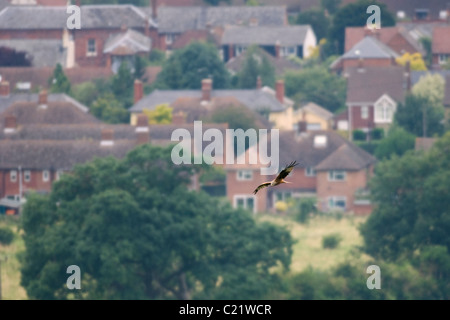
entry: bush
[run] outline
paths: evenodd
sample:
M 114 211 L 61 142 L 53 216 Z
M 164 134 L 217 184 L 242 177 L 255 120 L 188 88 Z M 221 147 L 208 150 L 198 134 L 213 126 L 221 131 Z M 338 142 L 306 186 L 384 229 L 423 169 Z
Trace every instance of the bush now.
M 366 133 L 364 131 L 357 129 L 358 130 L 353 130 L 352 135 L 353 133 L 353 140 L 358 141 L 365 141 L 366 139 Z
M 342 240 L 342 239 L 341 235 L 337 233 L 334 233 L 323 237 L 322 242 L 322 247 L 325 249 L 333 249 L 337 247 Z
M 277 212 L 279 212 L 283 213 L 287 211 L 288 209 L 288 204 L 286 202 L 282 201 L 277 201 L 275 204 L 275 208 Z
M 298 201 L 298 205 L 296 207 L 298 211 L 296 213 L 294 217 L 296 221 L 303 224 L 307 223 L 310 217 L 310 215 L 317 212 L 316 203 L 316 199 L 314 198 L 303 198 Z
M 7 245 L 11 244 L 14 238 L 14 233 L 11 229 L 3 227 L 0 227 L 0 244 Z
M 372 139 L 376 140 L 380 140 L 384 138 L 384 133 L 385 133 L 383 129 L 381 128 L 376 128 L 372 130 L 371 135 Z
M 371 141 L 355 141 L 355 144 L 359 147 L 372 155 L 374 155 L 376 151 L 378 146 L 380 145 L 381 141 L 373 140 Z

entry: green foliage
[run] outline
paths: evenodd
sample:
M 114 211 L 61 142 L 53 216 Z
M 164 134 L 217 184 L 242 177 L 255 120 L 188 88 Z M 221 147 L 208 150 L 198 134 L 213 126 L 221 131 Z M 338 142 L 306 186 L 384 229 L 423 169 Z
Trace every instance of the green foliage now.
M 430 151 L 426 153 L 415 153 L 409 152 L 400 157 L 394 156 L 389 160 L 383 161 L 377 165 L 376 173 L 370 184 L 372 198 L 375 205 L 374 210 L 360 230 L 364 239 L 365 251 L 376 258 L 381 258 L 395 261 L 403 256 L 411 257 L 423 248 L 432 245 L 450 247 L 450 239 L 448 231 L 450 227 L 450 197 L 448 197 L 448 186 L 450 182 L 450 133 L 438 140 Z
M 360 141 L 365 141 L 367 137 L 366 133 L 363 131 L 359 129 L 356 129 L 352 131 L 353 140 Z
M 145 73 L 145 69 L 147 65 L 149 62 L 144 58 L 140 56 L 136 56 L 135 60 L 134 69 L 134 78 L 137 79 L 142 79 Z
M 164 51 L 157 49 L 152 49 L 149 55 L 149 61 L 151 65 L 163 65 L 166 59 L 166 56 Z
M 444 98 L 445 84 L 445 79 L 439 74 L 432 74 L 428 73 L 424 76 L 421 76 L 420 80 L 414 85 L 412 89 L 412 93 L 416 96 L 427 98 L 432 106 L 438 107 L 442 105 L 442 102 Z
M 205 3 L 213 6 L 217 6 L 218 5 L 222 2 L 228 3 L 229 4 L 231 0 L 203 0 Z
M 261 79 L 262 85 L 273 87 L 275 84 L 275 68 L 271 65 L 266 56 L 262 54 L 262 49 L 256 46 L 251 46 L 253 47 L 248 48 L 245 54 L 245 59 L 241 71 L 237 75 L 237 87 L 243 89 L 251 89 L 256 88 L 258 75 Z
M 213 87 L 219 89 L 230 87 L 230 75 L 220 58 L 215 47 L 211 44 L 199 42 L 193 42 L 182 49 L 175 51 L 165 63 L 162 70 L 158 75 L 156 80 L 155 87 L 161 89 L 200 89 L 202 80 L 208 78 L 213 78 Z
M 4 245 L 8 245 L 11 244 L 14 239 L 14 233 L 10 228 L 6 227 L 0 227 L 0 244 Z
M 201 192 L 189 191 L 188 185 L 193 174 L 200 171 L 200 166 L 174 166 L 171 159 L 172 147 L 164 148 L 143 145 L 129 153 L 122 161 L 112 157 L 100 159 L 75 167 L 71 175 L 66 175 L 54 184 L 50 195 L 31 195 L 24 208 L 23 221 L 25 248 L 21 268 L 23 285 L 31 299 L 66 299 L 70 296 L 79 299 L 209 299 L 261 299 L 279 280 L 269 272 L 275 266 L 289 267 L 292 251 L 292 240 L 289 232 L 283 228 L 267 223 L 257 223 L 249 212 L 233 210 L 229 204 L 223 203 Z M 82 288 L 73 293 L 64 286 L 67 279 L 66 268 L 73 264 L 78 265 L 82 271 Z
M 342 0 L 321 0 L 320 3 L 321 3 L 321 7 L 326 10 L 331 15 L 335 14 L 336 12 L 339 8 L 341 4 Z
M 419 41 L 423 47 L 426 53 L 426 54 L 424 58 L 425 62 L 428 67 L 431 67 L 432 61 L 432 39 L 429 37 L 423 37 L 419 39 Z
M 298 71 L 288 71 L 285 75 L 285 84 L 287 96 L 292 97 L 298 102 L 313 102 L 333 112 L 341 107 L 345 105 L 346 85 L 345 79 L 329 72 L 327 68 L 323 66 L 313 66 L 313 67 Z
M 359 147 L 372 155 L 375 155 L 377 149 L 381 141 L 373 140 L 369 140 L 371 141 L 354 141 L 355 144 Z
M 384 133 L 385 133 L 384 129 L 380 128 L 376 128 L 372 130 L 370 134 L 371 135 L 371 139 L 378 140 L 380 140 L 384 138 Z
M 204 184 L 207 183 L 216 183 L 225 184 L 226 180 L 226 174 L 225 170 L 221 167 L 215 166 L 209 166 L 201 175 L 199 179 L 200 182 Z
M 389 131 L 387 137 L 380 141 L 378 145 L 375 150 L 375 156 L 379 159 L 391 158 L 394 155 L 401 156 L 409 150 L 414 149 L 415 145 L 415 136 L 407 131 L 401 127 L 393 126 Z
M 133 103 L 134 78 L 133 74 L 128 67 L 126 63 L 122 63 L 117 73 L 112 77 L 111 82 L 111 89 L 114 94 L 115 98 L 121 103 L 124 108 L 128 109 Z
M 317 213 L 317 209 L 316 205 L 317 201 L 315 198 L 301 198 L 296 204 L 294 209 L 298 211 L 294 214 L 294 219 L 298 222 L 304 224 L 308 223 L 309 219 L 310 219 L 311 215 Z
M 332 45 L 336 47 L 338 53 L 343 55 L 345 44 L 345 28 L 355 26 L 360 27 L 365 26 L 370 15 L 366 12 L 368 7 L 371 5 L 376 5 L 380 7 L 381 15 L 381 26 L 384 27 L 395 26 L 395 16 L 388 10 L 386 5 L 377 1 L 367 0 L 359 0 L 359 1 L 345 5 L 338 9 L 334 15 L 332 24 L 330 28 L 329 41 Z
M 172 108 L 167 104 L 163 104 L 156 106 L 155 110 L 150 110 L 144 109 L 143 112 L 147 115 L 149 122 L 149 124 L 168 124 L 172 123 L 172 114 L 173 108 Z
M 342 240 L 342 236 L 338 233 L 334 233 L 322 237 L 322 247 L 325 249 L 336 249 Z
M 90 106 L 93 102 L 99 98 L 102 93 L 103 92 L 99 92 L 99 88 L 98 87 L 94 81 L 89 81 L 74 86 L 72 90 L 72 96 L 74 99 L 87 106 Z
M 90 108 L 90 112 L 96 117 L 101 120 L 105 122 L 113 124 L 122 123 L 127 123 L 129 119 L 129 114 L 127 110 L 122 107 L 121 103 L 117 100 L 113 94 L 106 94 L 93 102 Z
M 245 131 L 251 128 L 258 129 L 257 120 L 255 114 L 247 108 L 241 106 L 231 105 L 226 107 L 216 108 L 212 113 L 210 118 L 208 122 L 215 123 L 228 123 L 230 129 L 242 129 Z
M 71 90 L 71 85 L 69 80 L 65 74 L 61 65 L 61 64 L 58 63 L 55 68 L 52 76 L 49 78 L 48 83 L 50 88 L 50 92 L 53 93 L 64 93 L 69 94 Z
M 444 130 L 444 126 L 442 122 L 444 118 L 444 109 L 442 105 L 434 106 L 427 96 L 419 96 L 412 94 L 407 94 L 404 104 L 399 105 L 395 114 L 395 120 L 397 124 L 416 136 L 423 136 L 426 130 L 426 136 L 429 137 L 436 134 L 441 135 Z
M 327 36 L 330 24 L 330 19 L 326 16 L 322 10 L 316 9 L 310 9 L 312 10 L 303 11 L 299 13 L 296 19 L 295 23 L 301 25 L 311 25 L 312 29 L 313 29 L 318 42 L 319 41 Z

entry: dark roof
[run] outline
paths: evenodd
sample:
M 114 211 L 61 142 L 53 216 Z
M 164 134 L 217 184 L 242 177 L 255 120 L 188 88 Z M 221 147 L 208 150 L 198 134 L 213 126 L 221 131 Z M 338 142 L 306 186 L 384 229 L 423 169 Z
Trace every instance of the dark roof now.
M 299 46 L 304 44 L 308 32 L 312 32 L 310 25 L 290 25 L 288 26 L 230 26 L 225 28 L 221 43 L 224 45 L 228 44 L 247 45 L 251 44 L 266 45 L 274 45 L 278 43 L 282 46 Z
M 83 108 L 80 108 L 79 104 L 75 104 L 70 101 L 50 101 L 43 106 L 34 101 L 32 102 L 25 102 L 21 101 L 15 103 L 1 113 L 0 116 L 1 125 L 3 125 L 6 116 L 15 116 L 18 125 L 35 124 L 71 124 L 94 123 L 99 123 L 100 121 L 90 114 Z
M 357 171 L 367 167 L 369 165 L 375 163 L 375 158 L 374 158 L 363 150 L 349 143 L 345 143 L 321 162 L 320 164 L 315 167 L 316 171 L 339 170 Z
M 397 58 L 399 55 L 393 50 L 379 40 L 374 36 L 366 36 L 348 50 L 342 57 L 344 59 L 357 59 L 388 58 Z
M 450 54 L 450 40 L 449 42 L 450 34 L 450 26 L 440 26 L 434 28 L 433 33 L 432 46 L 432 50 L 433 54 Z
M 46 29 L 57 29 L 62 30 L 67 28 L 67 21 L 68 15 L 65 6 L 12 6 L 7 8 L 0 13 L 0 30 L 11 29 L 27 30 Z M 154 21 L 141 9 L 132 5 L 83 5 L 81 8 L 81 29 L 87 29 L 110 28 L 120 29 L 123 25 L 131 28 L 145 28 L 148 24 L 155 25 Z
M 429 10 L 429 16 L 431 20 L 435 19 L 439 19 L 440 11 L 445 10 L 450 2 L 447 0 L 429 0 L 425 1 L 421 0 L 382 0 L 379 2 L 386 3 L 387 9 L 395 14 L 399 11 L 404 11 L 407 17 L 414 18 L 417 10 Z
M 6 7 L 10 5 L 10 1 L 6 0 L 0 0 L 0 11 L 4 9 Z
M 421 78 L 421 77 L 425 76 L 429 74 L 433 75 L 438 74 L 444 78 L 444 79 L 449 76 L 450 76 L 450 70 L 435 70 L 431 69 L 433 70 L 419 71 L 411 71 L 411 83 L 413 87 L 417 82 L 419 82 Z
M 234 90 L 212 90 L 211 94 L 211 98 L 220 97 L 233 97 L 245 106 L 255 111 L 267 108 L 273 112 L 282 111 L 286 109 L 274 96 L 260 89 L 238 89 Z M 142 112 L 143 109 L 153 110 L 157 105 L 164 104 L 171 104 L 179 98 L 201 98 L 201 90 L 156 90 L 146 96 L 129 109 L 132 112 Z
M 252 19 L 256 19 L 259 25 L 274 26 L 287 25 L 286 8 L 282 6 L 259 6 L 255 7 L 247 6 L 227 6 L 209 7 L 205 6 L 179 7 L 165 7 L 163 6 L 158 8 L 158 31 L 161 33 L 182 33 L 189 30 L 205 29 L 208 26 L 213 27 L 231 25 L 248 25 Z
M 139 53 L 145 52 L 149 52 L 151 48 L 151 39 L 145 35 L 132 29 L 128 29 L 128 30 L 117 34 L 111 35 L 105 43 L 103 52 L 112 54 L 117 55 L 133 55 Z
M 0 49 L 1 47 L 13 49 L 17 52 L 24 52 L 26 53 L 25 57 L 30 61 L 32 66 L 37 67 L 53 67 L 59 63 L 64 67 L 66 63 L 67 50 L 63 46 L 62 40 L 46 39 L 10 39 L 6 40 L 0 40 Z
M 43 169 L 70 170 L 77 164 L 82 164 L 97 157 L 102 157 L 113 156 L 118 158 L 122 158 L 131 150 L 136 146 L 128 141 L 114 141 L 113 146 L 101 146 L 99 141 L 70 141 L 70 144 L 66 141 L 44 140 L 24 140 L 18 141 L 4 140 L 0 142 L 0 168 L 17 168 L 20 166 L 24 169 Z
M 262 60 L 263 57 L 267 59 L 267 60 L 275 69 L 275 75 L 283 75 L 286 71 L 291 70 L 298 70 L 302 67 L 297 63 L 289 59 L 289 57 L 284 57 L 276 58 L 263 49 L 256 46 L 254 56 L 258 62 Z M 226 64 L 227 69 L 234 73 L 238 73 L 242 68 L 244 62 L 246 58 L 246 54 L 241 54 L 229 60 Z
M 406 80 L 404 67 L 398 66 L 390 66 L 382 67 L 368 66 L 363 68 L 355 67 L 350 67 L 345 70 L 345 75 L 347 78 L 347 103 L 375 103 L 382 95 L 387 94 L 393 99 L 398 102 L 402 102 L 405 96 Z

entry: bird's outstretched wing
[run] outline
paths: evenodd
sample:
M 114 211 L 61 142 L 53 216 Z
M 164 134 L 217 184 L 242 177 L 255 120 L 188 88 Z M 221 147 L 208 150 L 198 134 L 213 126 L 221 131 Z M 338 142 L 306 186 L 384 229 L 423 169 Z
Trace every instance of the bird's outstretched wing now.
M 299 164 L 295 161 L 293 161 L 280 172 L 276 178 L 276 180 L 280 180 L 286 178 L 289 174 L 294 168 L 294 167 Z
M 254 194 L 256 194 L 258 191 L 271 185 L 271 182 L 266 182 L 264 183 L 263 183 L 256 188 L 253 193 Z

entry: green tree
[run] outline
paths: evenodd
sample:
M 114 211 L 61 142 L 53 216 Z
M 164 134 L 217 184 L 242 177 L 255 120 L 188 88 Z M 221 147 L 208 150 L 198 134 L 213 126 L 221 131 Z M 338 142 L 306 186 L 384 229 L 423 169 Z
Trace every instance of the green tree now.
M 69 80 L 65 74 L 61 65 L 61 64 L 58 63 L 55 68 L 52 76 L 49 78 L 48 83 L 50 88 L 50 92 L 53 93 L 64 93 L 69 94 L 71 91 L 71 84 Z
M 424 58 L 427 66 L 430 67 L 431 67 L 432 61 L 432 39 L 429 37 L 423 37 L 419 39 L 419 40 L 425 51 L 425 56 Z
M 444 108 L 441 106 L 434 106 L 428 97 L 423 96 L 419 96 L 412 94 L 408 94 L 405 99 L 404 103 L 399 105 L 395 114 L 395 122 L 409 132 L 417 136 L 425 136 L 430 137 L 436 134 L 441 135 L 444 130 L 444 126 L 442 122 L 444 118 Z
M 388 135 L 380 141 L 375 150 L 375 156 L 379 159 L 391 158 L 394 155 L 401 156 L 409 150 L 414 149 L 415 145 L 415 136 L 407 131 L 401 127 L 397 126 L 394 126 L 389 129 Z
M 418 82 L 412 87 L 412 92 L 415 96 L 419 96 L 423 97 L 428 98 L 433 107 L 438 107 L 442 105 L 444 99 L 445 89 L 445 79 L 439 74 L 433 74 L 427 73 L 426 75 L 422 76 Z
M 210 44 L 199 42 L 194 42 L 180 50 L 175 51 L 165 63 L 162 70 L 158 75 L 155 85 L 156 88 L 165 89 L 200 89 L 202 80 L 208 78 L 213 78 L 213 87 L 218 89 L 230 87 L 230 76 L 219 56 L 215 47 Z
M 122 161 L 112 157 L 97 159 L 87 164 L 75 166 L 72 174 L 63 176 L 54 186 L 50 195 L 31 195 L 27 200 L 22 217 L 24 234 L 25 248 L 21 266 L 22 283 L 31 299 L 67 299 L 72 297 L 82 299 L 193 299 L 197 298 L 256 299 L 264 297 L 277 280 L 270 270 L 276 265 L 289 266 L 292 252 L 292 238 L 286 229 L 267 223 L 257 223 L 249 212 L 233 210 L 228 203 L 222 203 L 202 192 L 190 191 L 188 185 L 193 174 L 202 168 L 195 166 L 174 166 L 171 157 L 172 149 L 143 145 L 130 152 Z M 68 265 L 78 265 L 82 271 L 82 290 L 69 291 L 65 285 L 68 276 L 66 270 Z
M 345 41 L 345 31 L 346 27 L 361 27 L 366 25 L 367 21 L 370 16 L 367 12 L 367 8 L 371 5 L 376 5 L 380 7 L 381 15 L 381 26 L 384 27 L 395 26 L 395 16 L 388 10 L 386 5 L 377 1 L 367 0 L 359 0 L 359 1 L 342 6 L 334 15 L 329 35 L 329 42 L 334 46 L 336 46 L 337 52 L 340 54 L 344 53 Z
M 128 123 L 129 119 L 129 113 L 122 105 L 114 96 L 113 94 L 106 94 L 93 102 L 90 108 L 90 112 L 96 117 L 101 120 L 105 122 L 113 124 L 122 123 Z
M 321 5 L 322 9 L 324 9 L 331 15 L 335 14 L 336 12 L 339 8 L 341 4 L 342 0 L 321 0 Z
M 115 97 L 124 107 L 128 109 L 133 103 L 134 76 L 128 67 L 126 63 L 122 63 L 117 73 L 112 78 L 110 87 Z
M 229 4 L 231 0 L 202 0 L 206 3 L 210 5 L 216 6 L 220 4 L 221 2 L 225 2 L 225 3 Z
M 244 106 L 231 105 L 226 107 L 222 107 L 214 109 L 210 117 L 209 122 L 216 123 L 228 123 L 230 129 L 242 129 L 245 131 L 251 128 L 258 128 L 257 119 L 256 115 L 254 113 Z
M 319 41 L 327 36 L 330 24 L 330 19 L 326 16 L 322 10 L 316 9 L 310 9 L 312 10 L 303 11 L 299 13 L 296 19 L 296 24 L 303 25 L 311 25 L 312 29 L 313 29 L 318 42 Z
M 252 46 L 245 52 L 245 59 L 241 71 L 237 75 L 237 83 L 238 87 L 244 89 L 248 89 L 255 88 L 257 84 L 257 80 L 258 76 L 261 77 L 262 84 L 268 86 L 273 87 L 275 83 L 275 68 L 271 64 L 260 48 L 256 46 Z
M 346 85 L 345 79 L 329 72 L 327 68 L 322 66 L 313 66 L 313 67 L 298 71 L 288 71 L 285 75 L 285 79 L 286 93 L 289 97 L 293 97 L 297 102 L 313 102 L 333 112 L 341 107 L 345 105 Z
M 149 121 L 149 124 L 168 124 L 172 123 L 172 114 L 173 108 L 172 108 L 167 104 L 163 104 L 156 106 L 155 110 L 150 110 L 144 109 L 143 113 L 144 112 L 147 116 Z

